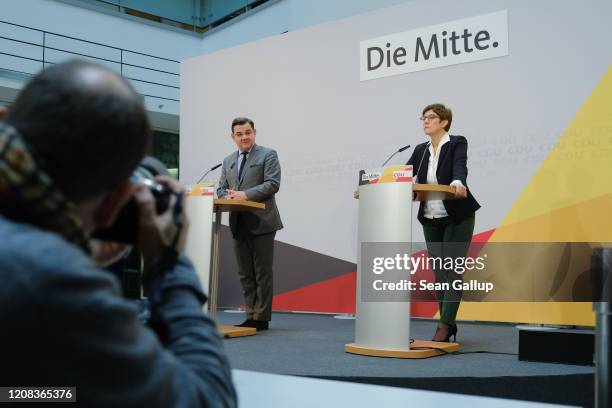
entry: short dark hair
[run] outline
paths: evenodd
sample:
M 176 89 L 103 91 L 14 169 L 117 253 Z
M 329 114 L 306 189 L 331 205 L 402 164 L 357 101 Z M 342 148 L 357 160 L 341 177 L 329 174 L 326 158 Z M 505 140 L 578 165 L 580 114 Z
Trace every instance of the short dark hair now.
M 68 198 L 77 202 L 110 190 L 128 178 L 149 148 L 151 141 L 150 125 L 141 98 L 127 81 L 108 69 L 88 62 L 73 60 L 50 67 L 32 79 L 20 93 L 11 110 L 6 121 L 20 132 L 32 151 L 35 159 Z
M 425 107 L 422 112 L 423 115 L 430 110 L 434 111 L 439 117 L 440 121 L 447 120 L 448 122 L 444 129 L 448 132 L 451 126 L 452 120 L 452 112 L 450 108 L 448 108 L 444 105 L 439 103 L 434 103 L 436 104 L 431 104 Z
M 254 122 L 250 119 L 246 117 L 236 117 L 232 122 L 231 126 L 231 130 L 233 134 L 234 127 L 238 125 L 243 125 L 247 123 L 249 123 L 252 128 L 255 129 Z

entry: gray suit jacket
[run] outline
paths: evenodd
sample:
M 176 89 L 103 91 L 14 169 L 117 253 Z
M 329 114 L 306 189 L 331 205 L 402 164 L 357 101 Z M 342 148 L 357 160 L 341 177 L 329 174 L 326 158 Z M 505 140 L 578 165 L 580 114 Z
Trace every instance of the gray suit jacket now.
M 233 189 L 246 192 L 247 200 L 261 202 L 266 205 L 265 210 L 244 211 L 240 217 L 240 226 L 255 235 L 269 233 L 279 230 L 283 227 L 274 197 L 280 186 L 281 170 L 276 151 L 266 147 L 255 144 L 247 158 L 241 180 L 238 180 L 238 151 L 233 152 L 223 160 L 222 172 L 217 191 L 218 197 L 222 198 L 227 195 L 226 189 Z M 230 213 L 230 228 L 235 237 L 237 231 L 238 213 Z

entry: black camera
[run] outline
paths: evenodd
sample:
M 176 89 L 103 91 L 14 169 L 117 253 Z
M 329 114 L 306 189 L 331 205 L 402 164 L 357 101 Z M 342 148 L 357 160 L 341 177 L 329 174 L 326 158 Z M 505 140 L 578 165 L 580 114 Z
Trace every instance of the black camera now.
M 155 200 L 155 204 L 157 215 L 167 211 L 173 191 L 155 181 L 155 177 L 159 175 L 170 175 L 165 165 L 160 161 L 147 155 L 141 162 L 130 177 L 130 182 L 146 186 L 151 192 Z M 120 212 L 115 222 L 111 227 L 102 229 L 95 231 L 92 237 L 104 241 L 112 241 L 130 244 L 136 244 L 139 225 L 138 226 L 139 219 L 138 208 L 136 203 L 133 198 Z

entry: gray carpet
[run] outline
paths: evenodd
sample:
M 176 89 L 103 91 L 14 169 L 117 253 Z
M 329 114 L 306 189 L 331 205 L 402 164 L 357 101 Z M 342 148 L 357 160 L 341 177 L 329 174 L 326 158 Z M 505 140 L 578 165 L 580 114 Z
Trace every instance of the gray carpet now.
M 275 313 L 269 330 L 250 337 L 226 339 L 225 346 L 233 368 L 291 375 L 347 377 L 401 377 L 406 378 L 453 377 L 548 376 L 554 375 L 593 374 L 593 367 L 518 361 L 518 330 L 512 325 L 492 324 L 460 323 L 457 340 L 461 345 L 461 353 L 419 360 L 367 357 L 344 353 L 344 344 L 354 342 L 354 320 L 336 319 L 329 315 L 282 313 Z M 411 327 L 412 337 L 421 340 L 429 340 L 435 331 L 435 321 L 413 319 Z M 244 320 L 244 314 L 221 312 L 216 316 L 219 324 L 238 324 Z

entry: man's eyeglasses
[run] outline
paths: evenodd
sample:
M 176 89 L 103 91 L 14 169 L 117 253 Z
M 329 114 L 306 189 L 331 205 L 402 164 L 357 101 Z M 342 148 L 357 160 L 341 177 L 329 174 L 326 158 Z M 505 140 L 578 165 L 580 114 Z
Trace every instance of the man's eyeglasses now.
M 435 115 L 430 115 L 426 116 L 423 116 L 419 118 L 422 121 L 428 120 L 433 121 L 435 119 L 439 119 L 439 116 Z

